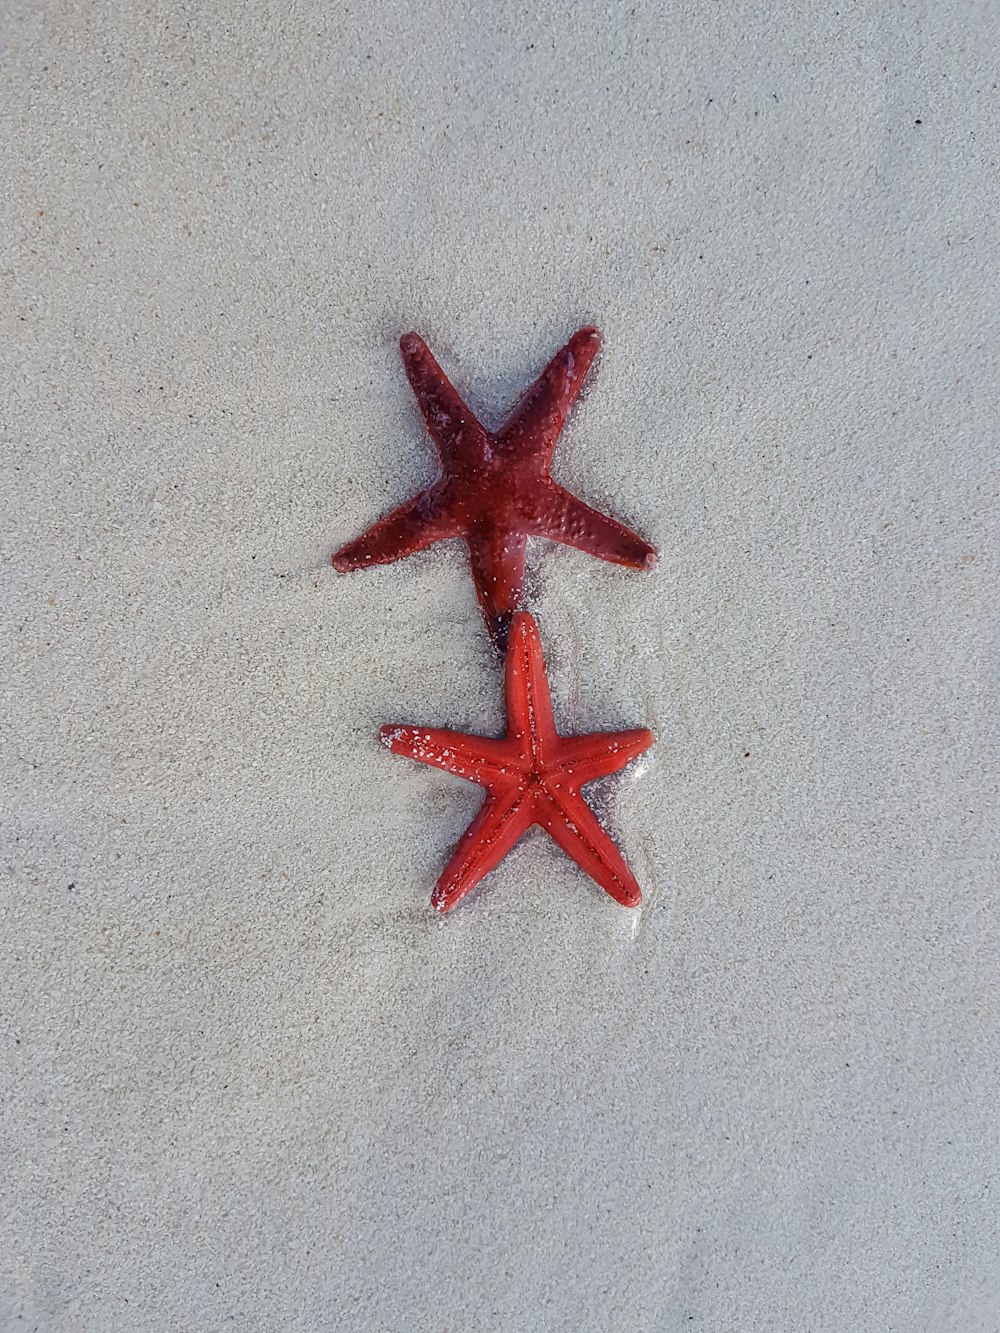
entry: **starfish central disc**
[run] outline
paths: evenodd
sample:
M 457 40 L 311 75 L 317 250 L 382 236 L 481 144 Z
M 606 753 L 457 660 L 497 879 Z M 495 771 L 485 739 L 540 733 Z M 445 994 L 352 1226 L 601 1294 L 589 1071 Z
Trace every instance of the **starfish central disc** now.
M 619 903 L 632 907 L 641 902 L 641 889 L 618 849 L 592 812 L 579 790 L 590 781 L 623 768 L 652 744 L 655 737 L 648 729 L 564 737 L 556 732 L 542 648 L 536 624 L 528 612 L 519 612 L 513 619 L 506 660 L 505 685 L 508 724 L 506 735 L 497 739 L 441 730 L 402 726 L 383 726 L 379 737 L 392 751 L 457 774 L 486 788 L 486 799 L 458 844 L 432 894 L 431 905 L 443 913 L 453 908 L 507 853 L 534 823 L 544 828 L 567 854 Z

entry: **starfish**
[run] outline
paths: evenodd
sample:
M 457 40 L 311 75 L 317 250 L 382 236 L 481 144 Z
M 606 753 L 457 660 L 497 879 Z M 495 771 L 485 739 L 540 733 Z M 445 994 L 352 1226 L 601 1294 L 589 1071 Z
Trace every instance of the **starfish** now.
M 641 729 L 563 737 L 556 732 L 540 636 L 532 615 L 520 611 L 513 619 L 505 666 L 505 686 L 508 724 L 506 735 L 500 739 L 408 726 L 382 726 L 379 738 L 391 751 L 448 771 L 483 786 L 487 794 L 484 803 L 456 847 L 433 892 L 430 905 L 442 913 L 449 911 L 505 856 L 532 825 L 539 824 L 615 901 L 632 908 L 642 901 L 639 885 L 610 836 L 605 832 L 580 792 L 583 785 L 623 768 L 654 742 L 652 731 Z
M 446 538 L 462 537 L 468 544 L 476 590 L 491 636 L 502 650 L 512 617 L 522 598 L 527 537 L 544 537 L 571 545 L 607 561 L 638 569 L 653 567 L 657 558 L 653 547 L 624 526 L 594 510 L 553 481 L 548 472 L 555 445 L 570 408 L 580 391 L 602 340 L 596 327 L 581 328 L 549 363 L 497 434 L 482 425 L 460 397 L 419 335 L 410 331 L 399 341 L 405 369 L 440 459 L 441 473 L 433 483 L 332 555 L 332 564 L 340 573 L 394 561 Z

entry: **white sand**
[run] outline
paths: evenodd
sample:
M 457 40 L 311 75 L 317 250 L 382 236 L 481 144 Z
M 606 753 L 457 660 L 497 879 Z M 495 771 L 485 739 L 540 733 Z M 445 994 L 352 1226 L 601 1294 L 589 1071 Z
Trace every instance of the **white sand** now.
M 1000 1327 L 997 1180 L 996 698 L 990 666 L 996 593 L 997 279 L 997 8 L 985 5 L 556 5 L 353 4 L 77 5 L 8 5 L 8 99 L 14 110 L 3 274 L 7 417 L 3 562 L 5 708 L 0 1009 L 5 1148 L 0 1329 L 65 1333 L 320 1330 L 786 1333 L 995 1333 Z M 641 913 L 620 910 L 540 834 L 525 841 L 466 906 L 442 920 L 426 906 L 434 880 L 480 797 L 473 786 L 392 757 L 375 740 L 385 721 L 498 729 L 501 688 L 459 544 L 363 575 L 336 577 L 328 553 L 432 475 L 433 463 L 395 348 L 400 332 L 417 328 L 487 422 L 495 422 L 578 323 L 604 329 L 604 360 L 556 455 L 559 479 L 656 542 L 663 563 L 645 578 L 545 545 L 530 584 L 563 730 L 650 724 L 660 739 L 646 768 L 596 797 L 648 892 Z

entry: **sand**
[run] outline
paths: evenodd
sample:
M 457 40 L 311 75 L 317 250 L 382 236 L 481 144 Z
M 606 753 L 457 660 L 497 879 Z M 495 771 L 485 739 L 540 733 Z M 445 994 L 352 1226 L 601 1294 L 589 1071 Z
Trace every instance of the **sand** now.
M 248 1330 L 996 1333 L 999 1328 L 996 593 L 998 12 L 990 5 L 499 5 L 55 4 L 7 8 L 4 282 L 3 738 L 0 1035 L 4 1151 L 0 1329 L 68 1333 Z M 539 544 L 528 583 L 563 731 L 650 725 L 658 741 L 647 762 L 591 794 L 647 891 L 640 911 L 619 909 L 540 833 L 527 838 L 466 904 L 446 919 L 427 907 L 434 880 L 481 797 L 476 788 L 379 748 L 377 726 L 398 721 L 497 732 L 502 672 L 484 632 L 460 543 L 352 577 L 333 574 L 329 553 L 433 475 L 435 462 L 397 356 L 400 333 L 419 330 L 475 410 L 492 426 L 575 327 L 594 321 L 605 334 L 602 361 L 555 454 L 557 478 L 658 545 L 660 567 L 643 576 Z

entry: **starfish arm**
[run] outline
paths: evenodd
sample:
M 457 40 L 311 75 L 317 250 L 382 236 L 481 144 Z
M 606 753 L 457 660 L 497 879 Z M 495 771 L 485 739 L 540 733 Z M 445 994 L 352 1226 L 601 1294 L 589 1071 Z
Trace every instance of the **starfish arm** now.
M 430 905 L 442 913 L 451 910 L 512 848 L 534 821 L 531 804 L 516 787 L 512 786 L 502 792 L 490 793 L 458 844 L 433 891 Z
M 579 787 L 598 778 L 621 770 L 651 746 L 655 739 L 652 732 L 644 728 L 621 732 L 608 732 L 560 738 L 558 752 L 552 757 L 552 767 L 558 770 Z
M 591 508 L 560 486 L 550 483 L 536 505 L 534 513 L 525 517 L 531 535 L 544 537 L 569 545 L 610 562 L 638 569 L 652 569 L 656 562 L 656 550 L 643 539 L 623 525 Z
M 565 790 L 554 791 L 549 787 L 549 800 L 537 816 L 537 820 L 569 856 L 616 901 L 625 906 L 634 907 L 641 902 L 642 895 L 638 883 L 615 844 L 579 793 Z
M 464 464 L 480 465 L 490 456 L 491 440 L 489 434 L 463 401 L 420 336 L 412 332 L 401 337 L 400 346 L 404 367 L 429 432 L 436 445 L 444 468 L 451 471 Z
M 516 758 L 509 744 L 501 739 L 467 735 L 448 730 L 403 726 L 382 726 L 379 732 L 379 740 L 394 753 L 404 755 L 419 762 L 441 768 L 481 785 L 488 786 L 510 770 Z
M 562 349 L 555 355 L 532 386 L 526 391 L 498 437 L 497 446 L 499 451 L 515 457 L 536 456 L 547 470 L 556 442 L 570 408 L 579 394 L 601 343 L 601 335 L 596 328 L 589 326 L 577 331 Z
M 515 740 L 522 755 L 533 759 L 537 766 L 542 760 L 544 751 L 558 743 L 541 641 L 536 622 L 528 612 L 520 612 L 514 618 L 506 657 L 505 687 L 509 737 Z
M 362 535 L 336 551 L 331 558 L 334 568 L 342 573 L 374 565 L 392 562 L 414 553 L 439 540 L 459 535 L 460 527 L 441 503 L 439 489 L 436 484 L 397 508 L 377 522 Z
M 467 539 L 469 547 L 471 568 L 478 598 L 492 638 L 501 650 L 506 646 L 511 619 L 522 597 L 527 540 L 524 533 L 507 529 L 488 532 L 471 533 Z

